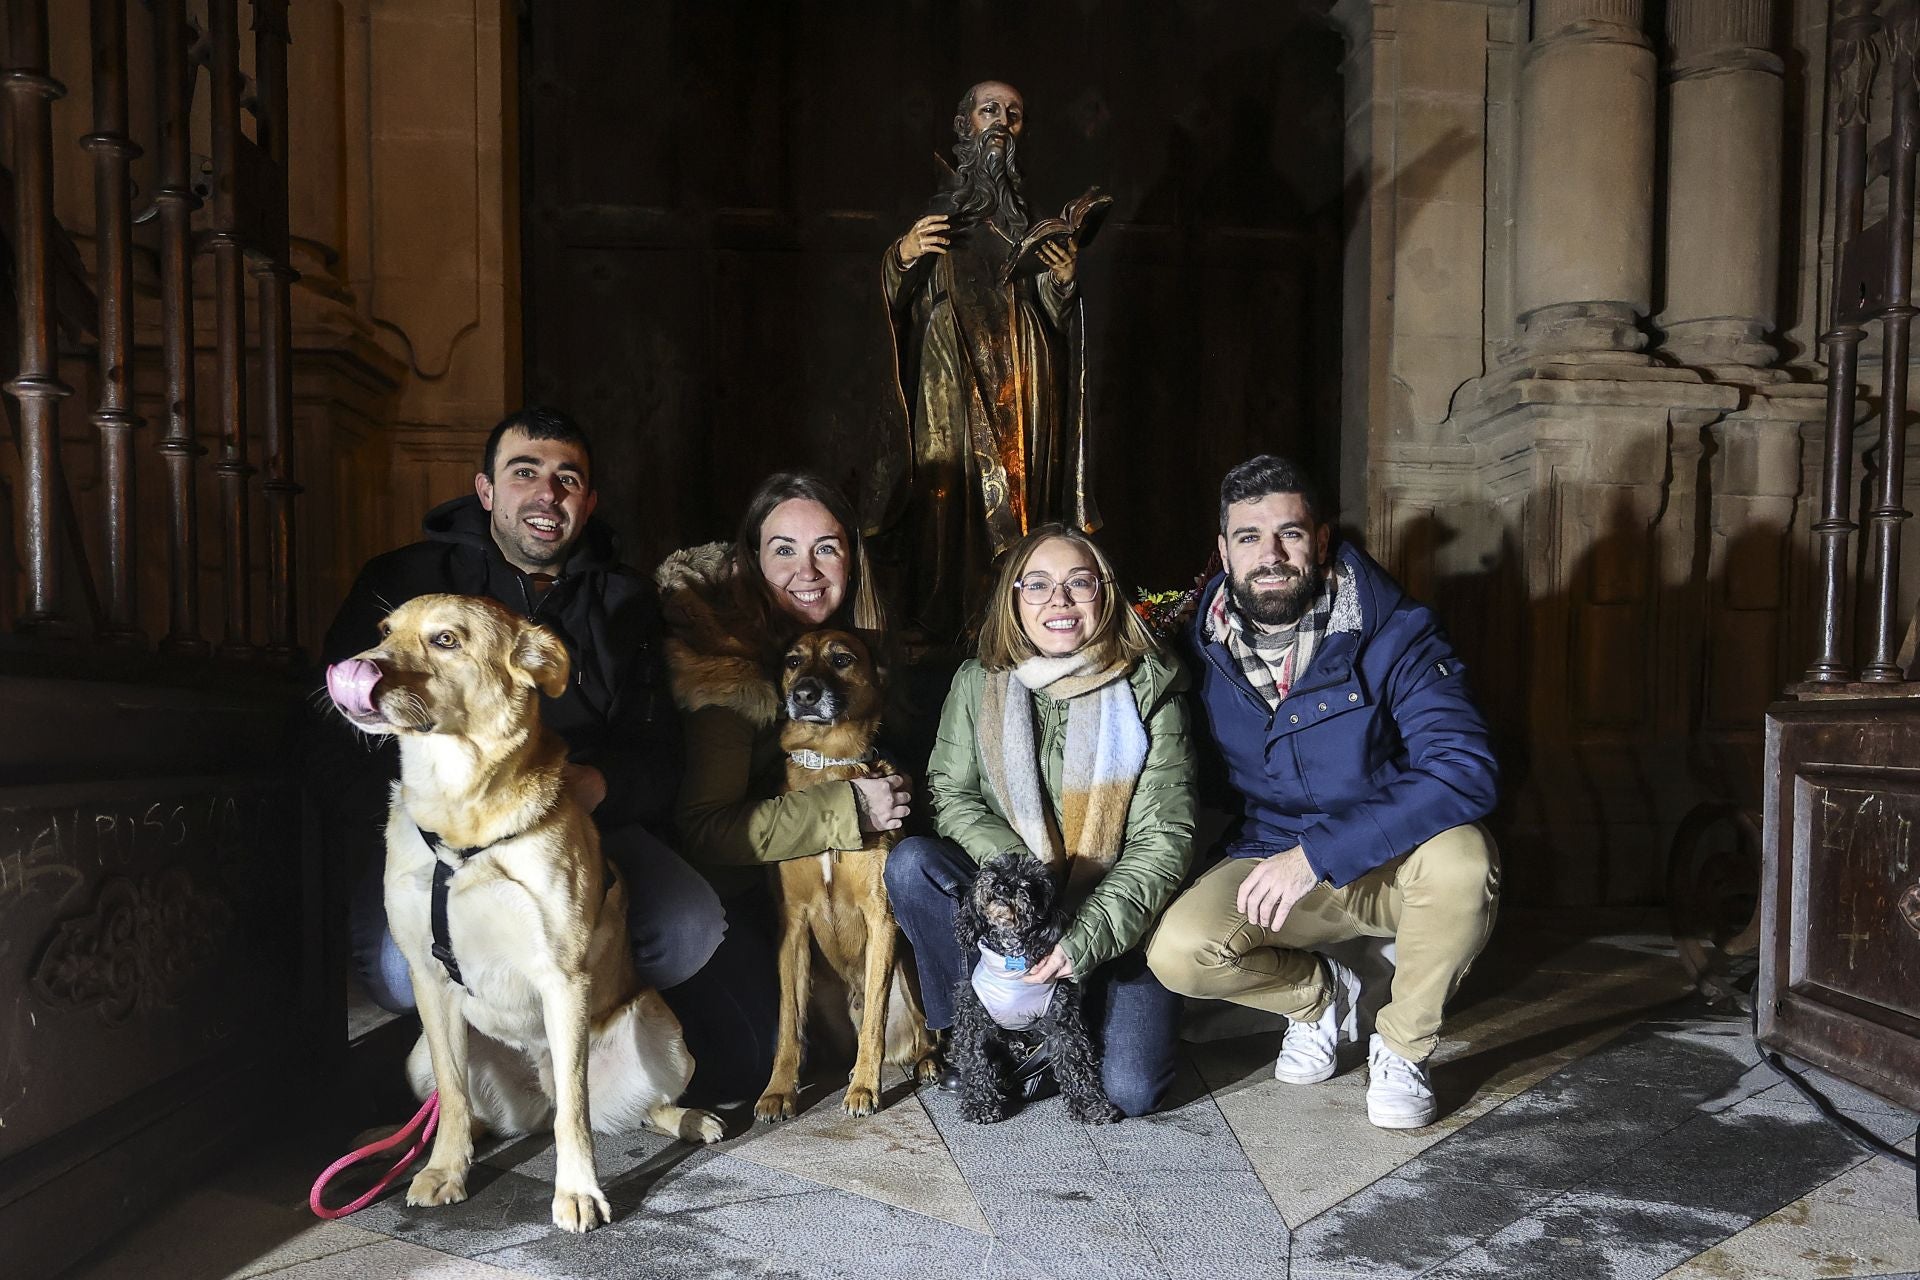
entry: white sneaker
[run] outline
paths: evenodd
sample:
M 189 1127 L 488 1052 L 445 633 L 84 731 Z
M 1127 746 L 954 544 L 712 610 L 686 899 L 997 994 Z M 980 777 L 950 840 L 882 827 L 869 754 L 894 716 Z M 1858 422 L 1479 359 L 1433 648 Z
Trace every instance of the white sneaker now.
M 1319 1019 L 1312 1022 L 1290 1019 L 1274 1069 L 1275 1078 L 1285 1083 L 1298 1084 L 1318 1083 L 1333 1077 L 1337 1068 L 1338 1044 L 1357 1041 L 1357 1006 L 1361 988 L 1360 978 L 1349 967 L 1322 955 L 1331 990 L 1328 1006 Z
M 1368 1118 L 1375 1126 L 1390 1129 L 1415 1129 L 1431 1124 L 1436 1117 L 1437 1106 L 1425 1066 L 1406 1059 L 1389 1049 L 1377 1033 L 1370 1038 L 1367 1100 Z

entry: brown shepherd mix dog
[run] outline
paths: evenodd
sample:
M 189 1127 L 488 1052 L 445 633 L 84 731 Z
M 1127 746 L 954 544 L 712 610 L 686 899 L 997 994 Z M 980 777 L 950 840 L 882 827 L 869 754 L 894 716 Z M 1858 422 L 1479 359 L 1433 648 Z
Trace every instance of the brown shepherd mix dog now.
M 862 847 L 787 860 L 777 865 L 782 927 L 779 961 L 781 1010 L 772 1078 L 754 1110 L 760 1119 L 779 1120 L 793 1117 L 811 981 L 812 944 L 817 943 L 826 960 L 849 987 L 849 1009 L 857 1029 L 857 1053 L 843 1104 L 848 1115 L 866 1116 L 878 1109 L 882 1058 L 911 1069 L 919 1081 L 931 1080 L 936 1070 L 922 1012 L 895 959 L 896 929 L 883 879 L 885 860 L 897 837 L 886 832 L 866 835 Z M 882 710 L 878 678 L 869 650 L 858 636 L 840 630 L 802 634 L 784 655 L 781 686 L 788 722 L 782 729 L 781 746 L 788 754 L 785 790 L 892 774 L 896 768 L 873 753 Z

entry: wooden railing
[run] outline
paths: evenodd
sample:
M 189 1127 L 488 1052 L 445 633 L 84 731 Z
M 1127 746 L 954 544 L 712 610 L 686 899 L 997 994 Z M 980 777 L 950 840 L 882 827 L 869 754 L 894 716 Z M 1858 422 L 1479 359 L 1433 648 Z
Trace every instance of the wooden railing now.
M 1853 684 L 1870 694 L 1915 678 L 1901 661 L 1900 644 L 1914 623 L 1899 614 L 1901 532 L 1910 514 L 1902 505 L 1907 426 L 1912 318 L 1918 313 L 1911 299 L 1915 221 L 1916 130 L 1920 130 L 1920 90 L 1916 90 L 1916 12 L 1911 5 L 1880 6 L 1873 0 L 1838 0 L 1835 7 L 1830 61 L 1836 123 L 1832 324 L 1824 336 L 1829 364 L 1824 481 L 1820 516 L 1813 528 L 1820 542 L 1818 574 L 1818 654 L 1804 675 L 1808 685 L 1834 692 Z M 1871 494 L 1864 504 L 1866 562 L 1859 581 L 1870 595 L 1863 606 L 1864 646 L 1849 645 L 1846 621 L 1852 534 L 1859 528 L 1852 516 L 1855 403 L 1860 390 L 1859 351 L 1870 322 L 1879 324 L 1881 339 L 1880 421 Z M 1868 140 L 1870 105 L 1883 72 L 1891 102 L 1888 139 L 1870 151 Z M 1885 213 L 1876 222 L 1863 226 L 1868 185 L 1879 175 L 1886 181 Z M 1863 647 L 1867 656 L 1856 672 L 1852 655 Z
M 291 358 L 288 235 L 288 0 L 252 0 L 253 82 L 242 76 L 239 0 L 209 0 L 205 35 L 191 25 L 184 0 L 147 0 L 160 111 L 153 215 L 157 218 L 163 393 L 157 448 L 165 467 L 166 628 L 157 645 L 164 654 L 198 656 L 210 652 L 201 617 L 199 478 L 206 452 L 197 439 L 193 270 L 197 251 L 209 253 L 214 267 L 214 387 L 218 448 L 210 469 L 219 488 L 220 657 L 291 663 L 297 655 Z M 12 128 L 12 232 L 18 353 L 7 391 L 18 401 L 22 493 L 16 537 L 22 569 L 16 626 L 29 634 L 141 646 L 135 450 L 145 424 L 136 406 L 133 160 L 141 153 L 129 130 L 128 0 L 90 0 L 93 129 L 78 142 L 91 157 L 97 254 L 91 282 L 76 282 L 96 296 L 86 323 L 97 346 L 97 394 L 91 417 L 99 448 L 101 581 L 90 570 L 85 530 L 65 477 L 57 419 L 60 401 L 74 393 L 60 378 L 55 279 L 65 238 L 54 217 L 51 103 L 66 91 L 50 74 L 47 0 L 8 0 L 9 56 L 2 89 Z M 210 83 L 211 201 L 196 193 L 191 149 L 194 82 L 202 64 Z M 251 571 L 256 479 L 263 499 L 268 593 L 263 625 L 255 616 Z M 249 423 L 247 283 L 254 283 L 259 420 Z M 265 450 L 260 468 L 248 456 L 256 436 Z M 79 5 L 61 4 L 59 17 L 78 16 Z M 91 616 L 77 618 L 76 595 Z

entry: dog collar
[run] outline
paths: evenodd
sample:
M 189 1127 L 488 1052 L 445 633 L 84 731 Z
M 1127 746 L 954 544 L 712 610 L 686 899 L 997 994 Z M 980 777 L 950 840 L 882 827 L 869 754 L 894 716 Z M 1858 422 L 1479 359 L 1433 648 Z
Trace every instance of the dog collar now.
M 789 761 L 811 770 L 867 764 L 875 758 L 876 752 L 871 749 L 858 758 L 838 758 L 826 757 L 820 752 L 808 749 L 788 752 Z

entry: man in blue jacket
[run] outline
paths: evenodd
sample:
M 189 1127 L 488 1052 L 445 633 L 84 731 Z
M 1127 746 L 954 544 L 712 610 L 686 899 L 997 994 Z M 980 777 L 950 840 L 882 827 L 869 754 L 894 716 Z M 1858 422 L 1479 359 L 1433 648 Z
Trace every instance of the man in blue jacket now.
M 1335 1074 L 1338 1045 L 1356 1036 L 1357 975 L 1314 949 L 1363 935 L 1396 939 L 1396 974 L 1370 1046 L 1368 1112 L 1374 1125 L 1413 1129 L 1433 1122 L 1437 1109 L 1423 1063 L 1438 1043 L 1444 1005 L 1488 939 L 1497 906 L 1498 856 L 1481 822 L 1495 804 L 1498 772 L 1484 720 L 1469 694 L 1461 665 L 1430 609 L 1410 599 L 1379 565 L 1354 547 L 1334 548 L 1310 482 L 1293 463 L 1263 454 L 1232 469 L 1221 484 L 1219 550 L 1226 570 L 1203 590 L 1190 637 L 1203 728 L 1216 748 L 1242 812 L 1225 843 L 1225 857 L 1169 907 L 1149 948 L 1149 966 L 1166 987 L 1189 996 L 1227 1000 L 1284 1015 L 1289 1021 L 1274 1075 L 1288 1083 L 1318 1083 Z

